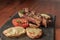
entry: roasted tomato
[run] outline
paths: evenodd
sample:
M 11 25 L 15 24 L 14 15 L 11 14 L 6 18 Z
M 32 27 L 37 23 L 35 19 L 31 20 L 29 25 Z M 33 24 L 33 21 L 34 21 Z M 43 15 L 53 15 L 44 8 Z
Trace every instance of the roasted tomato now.
M 12 23 L 15 27 L 20 26 L 25 28 L 28 27 L 28 21 L 24 18 L 16 18 L 12 20 Z

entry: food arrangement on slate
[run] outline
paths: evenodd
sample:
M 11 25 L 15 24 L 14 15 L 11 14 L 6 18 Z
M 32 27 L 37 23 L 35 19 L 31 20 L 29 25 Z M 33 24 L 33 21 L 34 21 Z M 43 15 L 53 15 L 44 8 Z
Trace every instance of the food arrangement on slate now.
M 0 30 L 1 30 L 1 39 L 4 40 L 54 40 L 54 36 L 55 24 L 55 16 L 50 14 L 42 13 L 36 13 L 35 11 L 31 11 L 27 8 L 23 8 L 22 10 L 18 11 L 18 13 L 17 13 L 10 18 L 6 23 L 5 26 L 4 24 Z

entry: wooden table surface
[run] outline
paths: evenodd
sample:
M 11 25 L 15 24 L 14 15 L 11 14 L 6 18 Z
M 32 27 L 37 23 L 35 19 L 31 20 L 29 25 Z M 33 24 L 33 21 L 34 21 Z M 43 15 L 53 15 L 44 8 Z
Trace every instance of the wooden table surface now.
M 60 2 L 55 2 L 57 1 L 53 2 L 55 1 L 47 1 L 35 0 L 30 0 L 28 2 L 28 0 L 22 3 L 19 2 L 21 1 L 6 3 L 8 2 L 0 3 L 0 28 L 13 14 L 14 16 L 14 12 L 15 13 L 19 10 L 26 7 L 29 8 L 31 9 L 29 10 L 34 10 L 41 13 L 46 13 L 54 15 L 56 15 L 56 19 L 55 32 L 55 38 L 56 40 L 60 40 Z

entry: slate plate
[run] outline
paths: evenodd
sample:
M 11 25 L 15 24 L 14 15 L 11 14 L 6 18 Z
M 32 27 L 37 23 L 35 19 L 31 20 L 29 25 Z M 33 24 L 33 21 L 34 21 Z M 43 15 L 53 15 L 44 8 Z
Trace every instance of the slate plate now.
M 6 29 L 13 26 L 11 22 L 12 20 L 12 19 L 16 18 L 20 18 L 19 17 L 17 13 L 11 17 L 2 27 L 0 30 L 0 36 L 2 40 L 55 40 L 55 16 L 53 15 L 48 14 L 52 17 L 51 21 L 52 19 L 52 22 L 50 26 L 47 27 L 49 28 L 39 27 L 42 29 L 44 34 L 43 34 L 41 38 L 36 39 L 32 39 L 27 36 L 26 34 L 21 36 L 18 38 L 9 38 L 3 35 L 2 32 Z

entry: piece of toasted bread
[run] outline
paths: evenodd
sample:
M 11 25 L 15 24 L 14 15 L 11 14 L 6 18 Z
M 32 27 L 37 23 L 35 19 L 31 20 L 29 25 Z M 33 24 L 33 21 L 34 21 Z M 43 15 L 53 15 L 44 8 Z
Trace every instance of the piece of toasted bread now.
M 25 29 L 22 27 L 12 27 L 10 28 L 9 28 L 3 31 L 3 34 L 8 37 L 17 37 L 25 33 Z
M 32 39 L 41 37 L 42 35 L 42 30 L 39 28 L 26 28 L 26 32 L 28 37 L 32 38 Z

